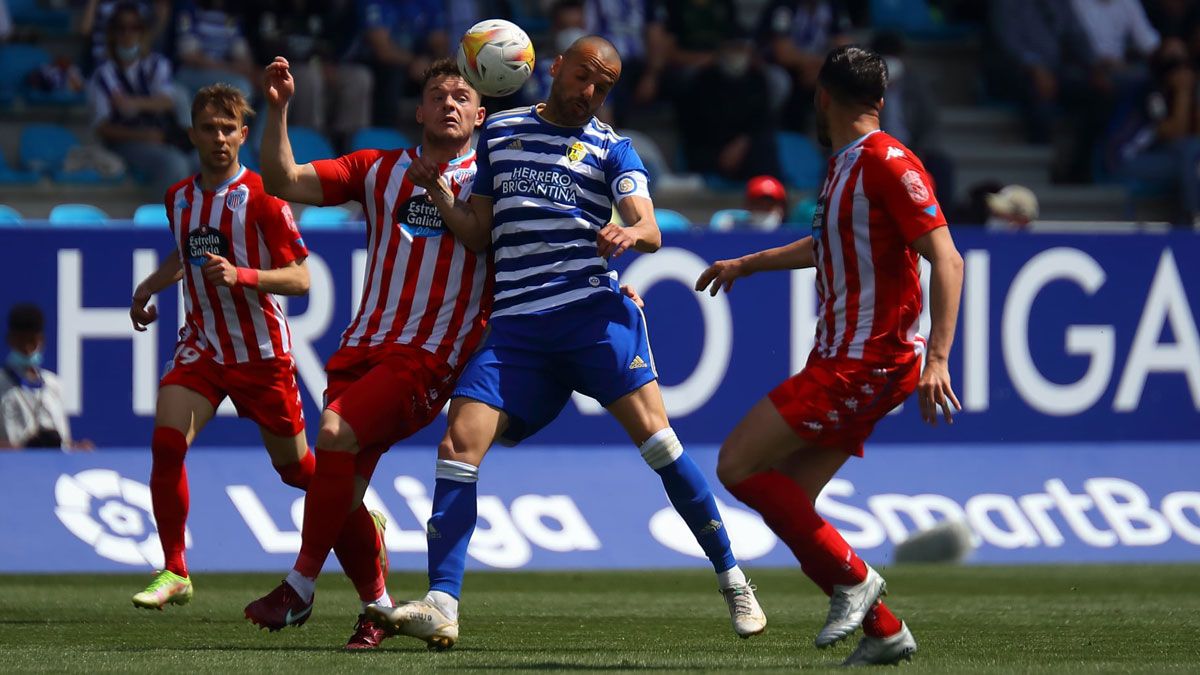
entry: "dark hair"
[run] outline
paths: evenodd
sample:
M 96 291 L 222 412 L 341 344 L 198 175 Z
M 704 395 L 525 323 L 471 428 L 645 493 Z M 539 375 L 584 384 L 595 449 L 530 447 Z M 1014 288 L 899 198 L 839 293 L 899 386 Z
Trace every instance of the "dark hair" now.
M 11 307 L 8 317 L 8 332 L 39 333 L 44 332 L 44 326 L 45 322 L 43 313 L 36 305 L 29 303 L 20 303 Z
M 110 58 L 116 61 L 116 53 L 117 31 L 119 23 L 124 15 L 131 15 L 135 17 L 142 31 L 146 30 L 145 18 L 137 4 L 133 2 L 123 1 L 114 8 L 105 27 L 105 42 L 106 50 Z
M 841 103 L 856 103 L 874 106 L 883 96 L 888 83 L 887 67 L 881 56 L 873 51 L 854 45 L 848 45 L 832 50 L 827 56 L 818 74 L 818 83 L 829 92 L 832 97 Z
M 431 81 L 440 77 L 450 77 L 461 78 L 473 91 L 482 96 L 462 73 L 458 67 L 456 61 L 450 58 L 440 58 L 432 63 L 422 74 L 420 89 L 423 95 L 426 88 Z
M 551 5 L 548 14 L 552 19 L 558 18 L 560 12 L 572 10 L 585 11 L 586 8 L 584 0 L 557 0 Z
M 218 83 L 201 88 L 196 94 L 193 100 L 191 112 L 191 117 L 194 123 L 197 115 L 210 105 L 244 123 L 255 113 L 243 93 L 238 89 L 228 84 Z

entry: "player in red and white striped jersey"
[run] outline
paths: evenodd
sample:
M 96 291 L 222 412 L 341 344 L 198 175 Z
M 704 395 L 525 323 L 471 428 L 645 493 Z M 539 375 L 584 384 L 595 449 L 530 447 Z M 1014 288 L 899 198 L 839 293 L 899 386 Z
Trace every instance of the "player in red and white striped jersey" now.
M 695 290 L 729 291 L 736 279 L 760 271 L 816 267 L 819 314 L 815 343 L 805 368 L 770 392 L 742 420 L 722 445 L 717 472 L 730 492 L 757 511 L 794 553 L 806 574 L 831 597 L 831 610 L 815 644 L 823 648 L 851 635 L 861 624 L 866 634 L 846 665 L 895 663 L 914 654 L 917 645 L 908 629 L 880 599 L 886 588 L 882 578 L 856 555 L 838 532 L 815 511 L 814 503 L 821 490 L 852 454 L 859 456 L 876 423 L 917 389 L 923 419 L 935 425 L 940 409 L 950 424 L 952 408 L 959 409 L 946 366 L 957 320 L 963 263 L 951 237 L 923 165 L 910 150 L 878 127 L 888 73 L 882 59 L 874 53 L 851 45 L 831 51 L 820 72 L 816 100 L 818 129 L 826 145 L 841 148 L 831 159 L 813 223 L 813 235 L 789 245 L 714 264 L 698 279 Z M 932 328 L 927 349 L 917 330 L 922 304 L 918 254 L 931 262 Z
M 361 203 L 366 216 L 369 256 L 360 304 L 338 350 L 326 364 L 329 380 L 316 448 L 316 475 L 306 500 L 301 552 L 285 583 L 245 608 L 247 617 L 256 624 L 278 630 L 311 611 L 315 580 L 340 532 L 369 522 L 361 498 L 382 452 L 430 423 L 439 414 L 465 361 L 480 342 L 491 301 L 492 265 L 489 253 L 474 254 L 445 227 L 436 208 L 406 174 L 419 156 L 423 163 L 434 163 L 462 200 L 469 196 L 475 173 L 472 133 L 485 117 L 479 94 L 464 80 L 451 60 L 438 61 L 426 71 L 416 120 L 424 127 L 420 146 L 408 149 L 363 150 L 335 159 L 296 165 L 286 134 L 286 108 L 295 88 L 286 59 L 278 58 L 267 69 L 266 96 L 270 106 L 261 156 L 268 191 L 287 200 L 312 204 Z M 374 648 L 384 633 L 362 615 L 347 648 Z M 356 585 L 363 603 L 391 604 L 381 572 L 375 585 Z

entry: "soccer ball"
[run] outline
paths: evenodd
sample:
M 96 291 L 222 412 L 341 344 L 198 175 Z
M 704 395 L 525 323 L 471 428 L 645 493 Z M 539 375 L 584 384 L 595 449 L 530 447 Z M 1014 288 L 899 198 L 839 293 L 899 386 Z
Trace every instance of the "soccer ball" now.
M 497 19 L 488 19 L 480 22 L 468 29 L 461 39 L 457 55 L 457 64 L 465 79 L 483 95 L 494 97 L 506 96 L 517 91 L 531 75 L 534 64 L 534 49 L 528 35 L 518 26 L 508 21 Z

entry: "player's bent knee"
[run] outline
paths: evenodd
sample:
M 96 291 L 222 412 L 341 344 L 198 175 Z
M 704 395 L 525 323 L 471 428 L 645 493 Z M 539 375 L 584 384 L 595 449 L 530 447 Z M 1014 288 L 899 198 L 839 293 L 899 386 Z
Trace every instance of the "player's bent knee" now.
M 337 414 L 327 410 L 322 415 L 317 438 L 317 447 L 323 450 L 339 452 L 357 452 L 359 448 L 356 435 L 348 423 Z
M 719 451 L 716 473 L 723 486 L 729 488 L 738 484 L 754 473 L 754 469 L 745 462 L 733 446 L 723 445 Z

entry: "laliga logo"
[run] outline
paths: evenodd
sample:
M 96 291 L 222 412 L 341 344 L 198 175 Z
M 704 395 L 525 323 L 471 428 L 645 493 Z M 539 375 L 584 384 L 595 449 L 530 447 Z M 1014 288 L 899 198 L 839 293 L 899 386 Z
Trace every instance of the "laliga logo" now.
M 131 565 L 149 565 L 159 569 L 165 564 L 152 513 L 152 504 L 149 486 L 123 477 L 115 471 L 107 469 L 89 469 L 73 475 L 61 474 L 55 485 L 56 515 L 71 533 L 94 548 L 97 554 L 115 562 Z M 185 546 L 190 548 L 192 544 L 189 531 L 185 530 Z
M 717 500 L 718 507 L 724 522 L 711 521 L 707 528 L 729 527 L 737 535 L 730 538 L 733 552 L 739 560 L 752 560 L 768 554 L 777 543 L 777 538 L 758 516 L 745 510 L 733 507 Z M 654 538 L 666 547 L 683 554 L 702 559 L 707 557 L 686 524 L 673 508 L 668 507 L 656 512 L 649 521 L 649 529 Z

